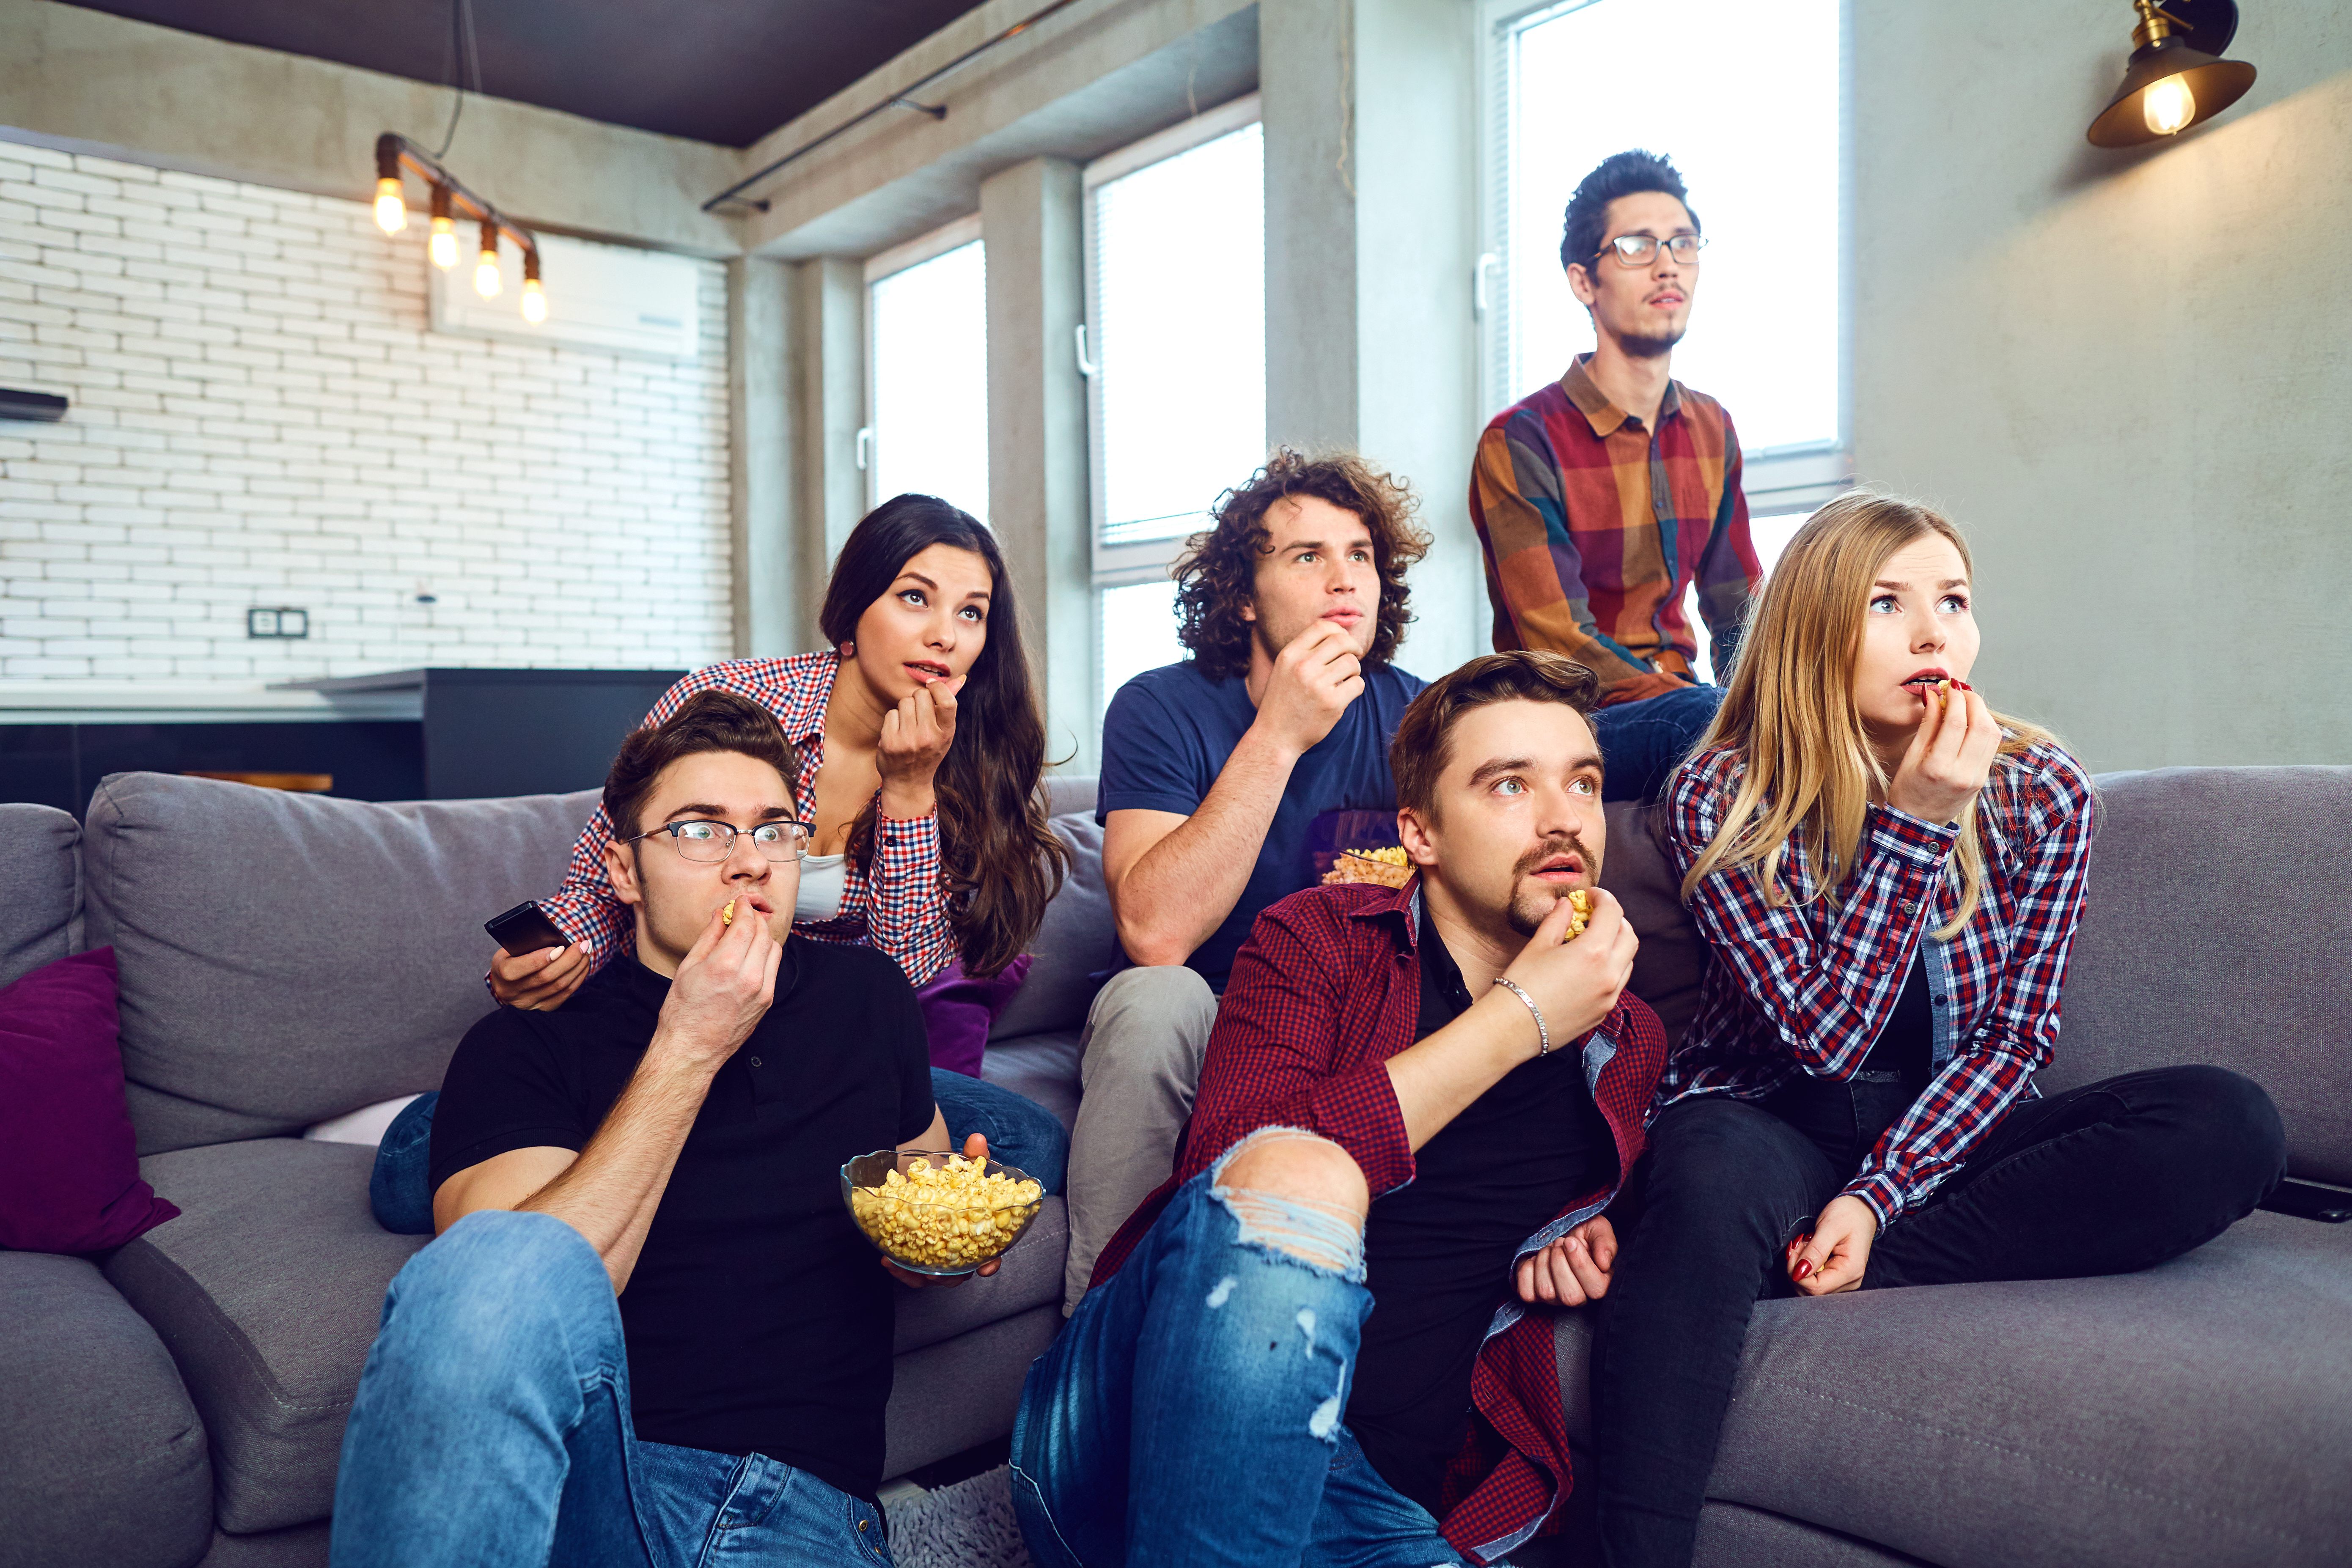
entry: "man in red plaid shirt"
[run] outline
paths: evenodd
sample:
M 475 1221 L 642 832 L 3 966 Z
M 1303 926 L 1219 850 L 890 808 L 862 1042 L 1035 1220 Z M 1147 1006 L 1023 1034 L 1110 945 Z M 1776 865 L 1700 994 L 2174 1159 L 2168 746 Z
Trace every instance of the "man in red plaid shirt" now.
M 1416 874 L 1402 886 L 1318 886 L 1269 906 L 1235 960 L 1174 1174 L 1112 1239 L 1069 1326 L 1031 1370 L 1013 1440 L 1014 1500 L 1032 1554 L 1050 1568 L 1091 1564 L 1490 1564 L 1547 1526 L 1570 1489 L 1568 1447 L 1549 1318 L 1528 1306 L 1579 1305 L 1606 1293 L 1617 1244 L 1607 1210 L 1643 1146 L 1643 1119 L 1665 1061 L 1664 1037 L 1650 1008 L 1623 992 L 1637 942 L 1614 900 L 1596 887 L 1604 847 L 1601 761 L 1588 718 L 1598 687 L 1591 670 L 1556 655 L 1519 650 L 1476 659 L 1426 689 L 1405 711 L 1392 746 L 1400 837 Z M 1591 926 L 1570 942 L 1573 889 L 1591 889 Z

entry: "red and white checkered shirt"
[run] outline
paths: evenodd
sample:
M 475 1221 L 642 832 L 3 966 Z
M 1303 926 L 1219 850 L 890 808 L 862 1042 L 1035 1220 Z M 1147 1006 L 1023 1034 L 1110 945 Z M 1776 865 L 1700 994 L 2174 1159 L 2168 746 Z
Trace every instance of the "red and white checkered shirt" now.
M 2048 743 L 1997 761 L 1977 808 L 1987 868 L 1980 900 L 1969 921 L 1945 944 L 1932 937 L 1958 912 L 1958 829 L 1874 805 L 1837 902 L 1823 899 L 1800 855 L 1801 827 L 1780 862 L 1789 901 L 1769 908 L 1757 866 L 1715 871 L 1693 891 L 1691 911 L 1712 952 L 1696 1015 L 1676 1047 L 1660 1090 L 1658 1109 L 1700 1093 L 1760 1100 L 1801 1073 L 1843 1080 L 1858 1070 L 1893 1011 L 1920 943 L 1927 941 L 1937 1068 L 1927 1088 L 1874 1148 L 1844 1191 L 1869 1205 L 1883 1228 L 1951 1175 L 2053 1057 L 2060 1030 L 2060 987 L 2084 894 L 2095 815 L 2092 784 L 2074 758 Z M 1671 846 L 1678 871 L 1685 876 L 1715 833 L 1745 770 L 1738 752 L 1720 746 L 1693 758 L 1672 777 L 1666 795 Z
M 895 959 L 914 986 L 928 983 L 957 952 L 941 867 L 937 809 L 922 817 L 905 820 L 879 816 L 872 867 L 845 866 L 844 897 L 835 920 L 796 923 L 795 929 L 814 939 L 845 942 L 869 942 Z M 772 710 L 796 749 L 795 808 L 803 820 L 815 820 L 815 783 L 824 760 L 825 710 L 840 660 L 832 652 L 816 652 L 786 658 L 753 658 L 712 665 L 683 678 L 666 693 L 646 716 L 646 726 L 662 723 L 700 690 L 723 689 L 751 700 Z M 601 805 L 574 846 L 561 890 L 540 904 L 567 940 L 590 943 L 593 966 L 634 947 L 635 921 L 614 895 L 604 865 L 604 848 L 613 837 L 609 818 Z
M 1413 1180 L 1416 1163 L 1385 1061 L 1413 1044 L 1420 1004 L 1416 879 L 1401 890 L 1362 884 L 1310 888 L 1267 907 L 1238 954 L 1208 1044 L 1195 1106 L 1174 1173 L 1126 1223 L 1100 1255 L 1092 1282 L 1098 1286 L 1116 1274 L 1178 1188 L 1255 1130 L 1274 1125 L 1308 1130 L 1344 1147 L 1363 1172 L 1374 1199 Z M 1486 1424 L 1472 1423 L 1444 1479 L 1443 1531 L 1449 1542 L 1480 1564 L 1494 1561 L 1549 1524 L 1572 1483 L 1551 1317 L 1520 1310 L 1508 1276 L 1496 1281 L 1498 1310 L 1473 1367 L 1472 1404 Z M 1628 994 L 1597 1028 L 1568 1047 L 1584 1056 L 1595 1101 L 1614 1135 L 1620 1165 L 1609 1189 L 1578 1194 L 1530 1244 L 1564 1233 L 1561 1222 L 1605 1207 L 1645 1146 L 1643 1117 L 1667 1056 L 1663 1028 L 1648 1006 Z

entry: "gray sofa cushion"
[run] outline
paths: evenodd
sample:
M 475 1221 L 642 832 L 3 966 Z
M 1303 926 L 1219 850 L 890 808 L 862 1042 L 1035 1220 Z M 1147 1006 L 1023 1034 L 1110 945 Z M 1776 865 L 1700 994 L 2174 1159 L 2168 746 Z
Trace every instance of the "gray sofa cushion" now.
M 108 776 L 91 800 L 86 839 L 89 943 L 115 945 L 121 968 L 121 1037 L 129 1102 L 142 1153 L 284 1133 L 378 1100 L 437 1088 L 448 1058 L 467 1027 L 491 1005 L 480 981 L 491 945 L 481 922 L 518 901 L 555 889 L 571 843 L 594 807 L 596 793 L 383 805 L 148 773 Z
M 2091 1279 L 1899 1289 L 1762 1303 L 1756 1310 L 1709 1497 L 1872 1542 L 1946 1568 L 2147 1568 L 2150 1564 L 2312 1568 L 2352 1560 L 2352 1229 L 2258 1212 L 2205 1247 L 2146 1274 Z M 1572 1439 L 1588 1443 L 1587 1324 L 1581 1312 L 1563 1314 L 1555 1332 Z
M 0 1252 L 0 1562 L 23 1568 L 74 1568 L 100 1563 L 114 1568 L 183 1568 L 202 1553 L 212 1534 L 212 1478 L 204 1430 L 170 1356 L 153 1331 L 88 1260 L 32 1252 Z
M 1074 1130 L 1082 1087 L 1080 1068 L 1082 1029 L 1045 1031 L 991 1044 L 984 1057 L 982 1077 L 988 1082 L 1018 1093 L 1053 1112 L 1066 1129 Z
M 1067 1245 L 1066 1210 L 1061 1196 L 1048 1196 L 1031 1227 L 1005 1256 L 997 1275 L 948 1289 L 902 1289 L 897 1292 L 894 1352 L 900 1357 L 1051 1301 L 1057 1309 L 1063 1295 L 1063 1271 Z
M 29 803 L 0 805 L 0 985 L 79 950 L 82 912 L 79 856 L 80 826 L 68 813 Z
M 1043 1031 L 1082 1028 L 1097 986 L 1087 976 L 1108 970 L 1119 961 L 1117 936 L 1101 868 L 1102 831 L 1088 810 L 1055 816 L 1048 825 L 1072 849 L 1072 865 L 1060 890 L 1049 904 L 1039 931 L 1030 946 L 1035 959 L 1024 983 L 992 1026 L 990 1040 L 1005 1040 Z
M 1697 1007 L 1699 988 L 1707 963 L 1706 946 L 1679 897 L 1679 883 L 1664 839 L 1662 816 L 1657 809 L 1621 801 L 1605 804 L 1606 837 L 1600 885 L 1618 899 L 1641 942 L 1628 989 L 1658 1014 L 1670 1046 L 1677 1041 Z
M 2233 1068 L 2261 1082 L 2280 1107 L 2288 1138 L 2290 1173 L 2352 1185 L 2352 908 L 2345 893 L 2340 841 L 2352 815 L 2352 766 L 2171 769 L 2100 777 L 2101 817 L 2083 919 L 2066 975 L 2060 1050 L 2040 1079 L 2045 1092 L 2150 1066 L 2204 1061 Z
M 384 1233 L 369 1213 L 367 1185 L 373 1151 L 362 1146 L 270 1138 L 176 1152 L 143 1159 L 141 1173 L 185 1212 L 181 1218 L 121 1248 L 107 1265 L 107 1276 L 158 1330 L 176 1361 L 211 1437 L 220 1528 L 237 1535 L 302 1524 L 329 1515 L 344 1423 L 390 1279 L 427 1238 Z

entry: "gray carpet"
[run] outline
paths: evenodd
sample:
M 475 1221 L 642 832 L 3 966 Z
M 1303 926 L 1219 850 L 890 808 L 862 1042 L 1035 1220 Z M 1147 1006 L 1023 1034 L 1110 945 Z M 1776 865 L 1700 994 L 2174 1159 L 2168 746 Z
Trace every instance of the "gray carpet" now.
M 929 1491 L 910 1502 L 892 1504 L 887 1511 L 890 1551 L 898 1568 L 1034 1568 L 1013 1512 L 1009 1491 L 1009 1468 L 1002 1466 L 977 1476 Z

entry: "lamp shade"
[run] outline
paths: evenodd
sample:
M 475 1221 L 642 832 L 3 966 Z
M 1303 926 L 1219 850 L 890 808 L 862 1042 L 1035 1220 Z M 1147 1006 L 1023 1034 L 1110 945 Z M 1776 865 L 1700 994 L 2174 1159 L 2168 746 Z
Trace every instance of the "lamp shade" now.
M 2113 148 L 2141 144 L 2177 133 L 2214 116 L 2243 96 L 2256 79 L 2255 68 L 2194 48 L 2171 30 L 2176 25 L 2224 49 L 2235 30 L 2236 6 L 2225 0 L 2192 4 L 2189 0 L 2168 0 L 2161 6 L 2142 6 L 2150 16 L 2135 35 L 2137 43 L 2121 87 L 2087 130 L 2087 140 L 2095 146 Z

